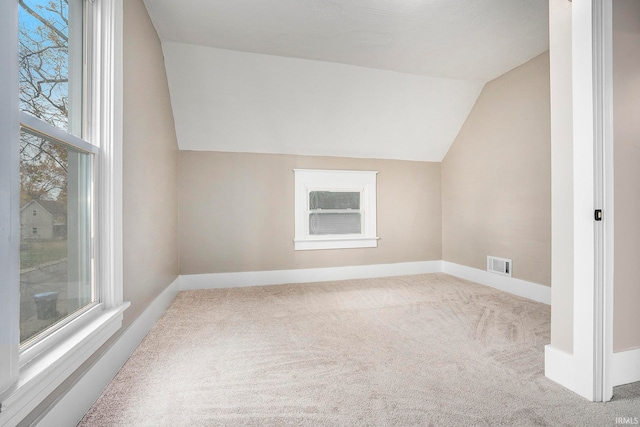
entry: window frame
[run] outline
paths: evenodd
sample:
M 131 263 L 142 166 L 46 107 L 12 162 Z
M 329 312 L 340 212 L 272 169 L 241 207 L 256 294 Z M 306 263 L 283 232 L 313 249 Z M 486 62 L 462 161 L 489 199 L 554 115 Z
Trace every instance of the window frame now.
M 347 208 L 343 209 L 324 209 L 322 208 L 312 209 L 310 205 L 311 203 L 311 194 L 314 192 L 322 192 L 327 190 L 323 188 L 319 189 L 309 188 L 307 190 L 307 205 L 308 209 L 305 213 L 305 236 L 310 236 L 314 237 L 323 236 L 331 236 L 331 234 L 312 234 L 311 225 L 311 216 L 314 214 L 351 214 L 356 213 L 360 214 L 360 233 L 346 233 L 336 234 L 333 236 L 340 236 L 344 237 L 358 235 L 362 235 L 365 227 L 365 211 L 362 206 L 364 198 L 364 190 L 361 188 L 350 188 L 328 190 L 328 192 L 335 193 L 360 193 L 359 209 L 351 209 Z
M 305 169 L 294 169 L 295 179 L 295 194 L 294 198 L 295 212 L 295 227 L 294 250 L 346 249 L 351 248 L 370 248 L 377 247 L 378 240 L 376 223 L 377 217 L 376 209 L 377 171 L 335 170 Z M 309 230 L 309 216 L 312 212 L 309 202 L 310 193 L 316 191 L 343 192 L 361 192 L 360 201 L 361 227 L 362 233 L 356 234 L 312 235 Z
M 95 252 L 98 261 L 95 272 L 100 300 L 77 315 L 35 344 L 21 350 L 19 331 L 19 282 L 20 268 L 19 251 L 20 233 L 19 212 L 20 192 L 19 137 L 23 112 L 19 112 L 18 45 L 18 0 L 0 2 L 0 82 L 0 134 L 8 136 L 0 140 L 0 229 L 0 350 L 0 425 L 16 425 L 33 410 L 121 328 L 124 311 L 130 304 L 123 302 L 122 257 L 122 47 L 123 0 L 84 0 L 91 25 L 85 39 L 92 54 L 86 78 L 90 84 L 86 85 L 89 114 L 83 119 L 86 127 L 87 151 L 100 152 L 95 161 L 94 184 L 96 190 L 94 200 L 96 218 L 93 233 L 97 238 Z

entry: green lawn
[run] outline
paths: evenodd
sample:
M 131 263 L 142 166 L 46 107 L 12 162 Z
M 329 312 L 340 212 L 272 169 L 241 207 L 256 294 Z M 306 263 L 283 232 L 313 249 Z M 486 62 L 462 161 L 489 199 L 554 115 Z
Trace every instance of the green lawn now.
M 63 259 L 67 257 L 67 240 L 42 240 L 36 241 L 22 242 L 20 252 L 21 270 L 38 266 L 39 265 L 58 260 Z

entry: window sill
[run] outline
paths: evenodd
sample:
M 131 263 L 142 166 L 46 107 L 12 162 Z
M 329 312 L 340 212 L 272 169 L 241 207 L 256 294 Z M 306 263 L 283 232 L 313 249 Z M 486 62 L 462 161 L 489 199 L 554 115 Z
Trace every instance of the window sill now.
M 380 237 L 325 237 L 321 238 L 314 238 L 294 240 L 294 250 L 310 250 L 333 249 L 362 248 L 370 248 L 377 247 L 377 243 Z
M 82 327 L 75 333 L 31 360 L 21 368 L 17 383 L 1 396 L 0 411 L 0 425 L 16 425 L 34 409 L 52 392 L 61 384 L 113 335 L 119 330 L 122 324 L 124 310 L 131 304 L 127 302 L 118 307 L 105 311 Z

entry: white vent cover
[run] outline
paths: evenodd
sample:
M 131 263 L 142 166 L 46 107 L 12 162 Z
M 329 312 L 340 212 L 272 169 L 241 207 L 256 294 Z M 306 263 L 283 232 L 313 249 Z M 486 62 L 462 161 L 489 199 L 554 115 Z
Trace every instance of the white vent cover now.
M 487 256 L 487 271 L 502 275 L 512 277 L 512 260 L 490 256 Z

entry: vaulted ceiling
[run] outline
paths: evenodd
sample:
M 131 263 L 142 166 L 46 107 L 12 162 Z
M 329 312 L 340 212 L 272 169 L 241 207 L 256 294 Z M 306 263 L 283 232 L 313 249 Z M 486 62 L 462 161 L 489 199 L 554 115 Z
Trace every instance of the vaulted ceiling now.
M 548 49 L 548 2 L 544 0 L 254 0 L 232 1 L 191 0 L 144 0 L 163 45 L 180 149 L 186 149 L 389 158 L 438 161 L 444 156 L 485 83 L 523 63 Z

